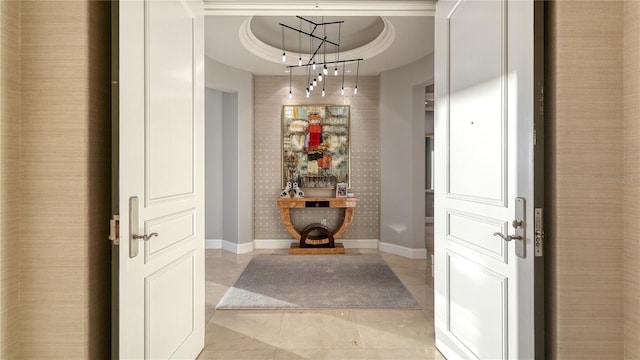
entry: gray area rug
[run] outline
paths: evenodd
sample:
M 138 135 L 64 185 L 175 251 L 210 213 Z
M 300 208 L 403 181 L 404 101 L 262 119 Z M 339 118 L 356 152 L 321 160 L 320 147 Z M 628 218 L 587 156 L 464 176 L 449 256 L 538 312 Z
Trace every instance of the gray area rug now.
M 262 254 L 253 258 L 236 282 L 226 293 L 217 306 L 216 309 L 306 309 L 329 308 L 386 308 L 419 309 L 419 305 L 382 258 L 379 254 L 313 255 L 282 255 Z

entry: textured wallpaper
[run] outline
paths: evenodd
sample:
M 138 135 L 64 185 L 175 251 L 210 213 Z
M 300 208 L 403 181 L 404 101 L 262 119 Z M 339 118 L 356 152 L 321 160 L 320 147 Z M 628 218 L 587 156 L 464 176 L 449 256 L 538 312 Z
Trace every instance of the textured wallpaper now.
M 379 120 L 378 116 L 379 96 L 379 78 L 375 76 L 361 76 L 358 81 L 358 94 L 353 96 L 354 77 L 346 77 L 345 82 L 345 96 L 340 96 L 341 78 L 330 76 L 325 84 L 326 96 L 322 97 L 319 91 L 314 91 L 308 99 L 304 96 L 304 78 L 293 77 L 292 85 L 293 99 L 288 99 L 289 85 L 289 76 L 254 76 L 254 83 L 254 233 L 254 239 L 290 239 L 291 237 L 283 227 L 276 201 L 281 189 L 281 133 L 282 105 L 312 104 L 319 105 L 351 105 L 351 113 L 351 191 L 359 199 L 353 222 L 343 239 L 379 239 Z M 297 229 L 301 229 L 310 223 L 319 222 L 325 217 L 328 227 L 335 228 L 342 220 L 343 212 L 339 209 L 293 209 L 290 214 Z M 335 196 L 334 191 L 315 189 L 304 189 L 307 196 Z

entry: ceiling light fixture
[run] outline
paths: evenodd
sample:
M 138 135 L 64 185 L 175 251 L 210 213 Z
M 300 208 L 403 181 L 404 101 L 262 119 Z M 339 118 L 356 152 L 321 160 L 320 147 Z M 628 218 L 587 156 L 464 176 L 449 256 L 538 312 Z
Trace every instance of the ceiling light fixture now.
M 299 33 L 299 56 L 298 65 L 301 66 L 302 66 L 301 48 L 301 33 Z M 299 25 L 301 28 L 301 24 L 302 20 L 300 20 L 300 25 Z M 284 32 L 284 27 L 283 30 Z
M 344 85 L 345 69 L 345 63 L 343 63 L 343 75 L 342 80 L 341 95 L 345 96 L 344 95 Z
M 359 62 L 358 60 L 357 64 L 356 81 L 354 89 L 354 95 L 357 94 L 358 88 L 357 84 L 358 84 L 359 67 L 360 60 Z
M 286 55 L 285 42 L 284 31 L 284 27 L 282 30 L 282 40 L 283 48 L 282 61 L 285 62 L 286 62 Z
M 297 65 L 288 65 L 287 68 L 291 70 L 290 75 L 293 71 L 293 68 L 301 67 L 305 67 L 307 71 L 307 81 L 309 85 L 307 89 L 307 98 L 315 85 L 317 87 L 317 81 L 323 81 L 323 76 L 328 75 L 328 64 L 335 64 L 334 77 L 339 75 L 338 66 L 341 62 L 343 66 L 343 75 L 341 92 L 344 96 L 344 85 L 345 69 L 346 63 L 350 63 L 357 62 L 357 71 L 354 92 L 357 95 L 357 86 L 359 74 L 359 63 L 365 59 L 361 58 L 340 60 L 340 51 L 341 27 L 344 21 L 339 21 L 325 22 L 323 16 L 318 24 L 316 17 L 312 20 L 297 15 L 300 24 L 297 28 L 281 23 L 278 24 L 282 27 L 283 53 L 283 62 L 286 62 L 286 52 L 284 40 L 284 28 L 298 32 L 299 38 L 299 57 Z M 303 63 L 301 53 L 301 37 L 303 34 L 309 38 L 309 51 L 310 57 L 306 63 Z M 326 56 L 326 48 L 327 44 L 335 46 L 336 49 L 334 61 L 327 61 Z M 327 27 L 338 25 L 338 33 L 337 40 L 330 40 L 327 34 Z M 317 65 L 322 65 L 322 72 L 317 75 L 319 76 L 311 81 L 311 74 L 309 68 L 316 71 Z M 309 23 L 309 29 L 306 31 L 302 29 L 302 22 Z M 319 40 L 320 43 L 316 48 L 313 40 Z M 319 36 L 319 29 L 322 28 L 322 37 Z M 317 58 L 320 54 L 323 58 Z M 325 92 L 323 87 L 323 97 Z M 322 53 L 318 54 L 321 49 Z
M 292 73 L 290 70 L 289 75 L 290 75 L 289 92 L 289 97 L 291 100 L 292 96 Z

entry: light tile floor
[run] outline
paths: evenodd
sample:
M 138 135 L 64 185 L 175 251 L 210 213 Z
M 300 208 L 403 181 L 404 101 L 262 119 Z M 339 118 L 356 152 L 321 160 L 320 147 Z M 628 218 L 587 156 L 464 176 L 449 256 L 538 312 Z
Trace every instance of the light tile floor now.
M 421 305 L 423 310 L 387 310 L 383 309 L 367 310 L 354 309 L 314 310 L 215 310 L 216 305 L 228 289 L 236 280 L 254 255 L 265 253 L 287 253 L 287 250 L 262 250 L 247 254 L 238 255 L 220 250 L 206 250 L 206 334 L 205 347 L 198 359 L 223 359 L 227 360 L 256 359 L 292 360 L 311 359 L 445 359 L 435 348 L 433 324 L 433 284 L 430 267 L 427 260 L 414 260 L 390 254 L 380 253 L 391 268 Z M 365 250 L 347 249 L 348 253 L 376 252 L 374 250 Z

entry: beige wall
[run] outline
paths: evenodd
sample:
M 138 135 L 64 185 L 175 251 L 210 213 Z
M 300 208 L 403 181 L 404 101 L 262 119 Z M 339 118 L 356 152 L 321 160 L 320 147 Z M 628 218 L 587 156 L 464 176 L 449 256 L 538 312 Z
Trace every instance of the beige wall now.
M 345 104 L 351 106 L 351 192 L 355 193 L 359 201 L 353 223 L 345 235 L 343 239 L 379 239 L 379 132 L 378 128 L 379 78 L 375 76 L 361 76 L 358 81 L 358 94 L 353 96 L 354 77 L 347 77 L 345 81 L 345 97 L 340 96 L 341 80 L 329 74 L 324 99 L 320 94 L 321 88 L 313 92 L 310 98 L 306 98 L 303 78 L 294 77 L 293 85 L 294 99 L 288 99 L 289 83 L 289 76 L 255 76 L 254 81 L 254 224 L 255 239 L 292 239 L 283 226 L 275 200 L 282 189 L 281 182 L 281 116 L 282 104 Z M 302 228 L 309 223 L 318 222 L 321 217 L 326 217 L 329 227 L 336 227 L 339 218 L 342 214 L 340 210 L 332 209 L 302 210 L 292 212 L 292 219 L 297 228 Z M 334 195 L 335 191 L 329 191 L 328 195 Z M 308 196 L 314 192 L 307 190 Z
M 19 21 L 20 3 L 16 1 L 1 1 L 0 6 L 0 168 L 0 359 L 15 359 L 19 357 L 20 346 L 18 332 L 20 321 L 20 259 L 19 254 L 20 226 L 20 189 L 19 185 L 20 163 L 20 52 Z
M 623 354 L 623 271 L 623 186 L 619 179 L 623 176 L 623 116 L 622 67 L 623 63 L 622 24 L 622 2 L 556 1 L 547 3 L 546 22 L 546 82 L 545 89 L 547 124 L 547 240 L 546 256 L 547 260 L 547 359 L 623 359 Z M 627 199 L 632 204 L 637 204 L 639 200 Z
M 629 359 L 640 359 L 640 189 L 640 2 L 634 1 L 626 1 L 623 6 L 624 20 L 624 64 L 623 68 L 624 98 L 624 121 L 623 126 L 624 160 L 624 188 L 624 304 L 624 358 Z
M 1 1 L 0 5 L 1 73 L 1 178 L 1 242 L 0 253 L 2 268 L 0 313 L 1 337 L 0 358 L 54 358 L 67 359 L 106 358 L 109 353 L 110 296 L 109 291 L 109 242 L 104 238 L 110 207 L 110 23 L 108 2 L 79 1 L 33 2 Z

